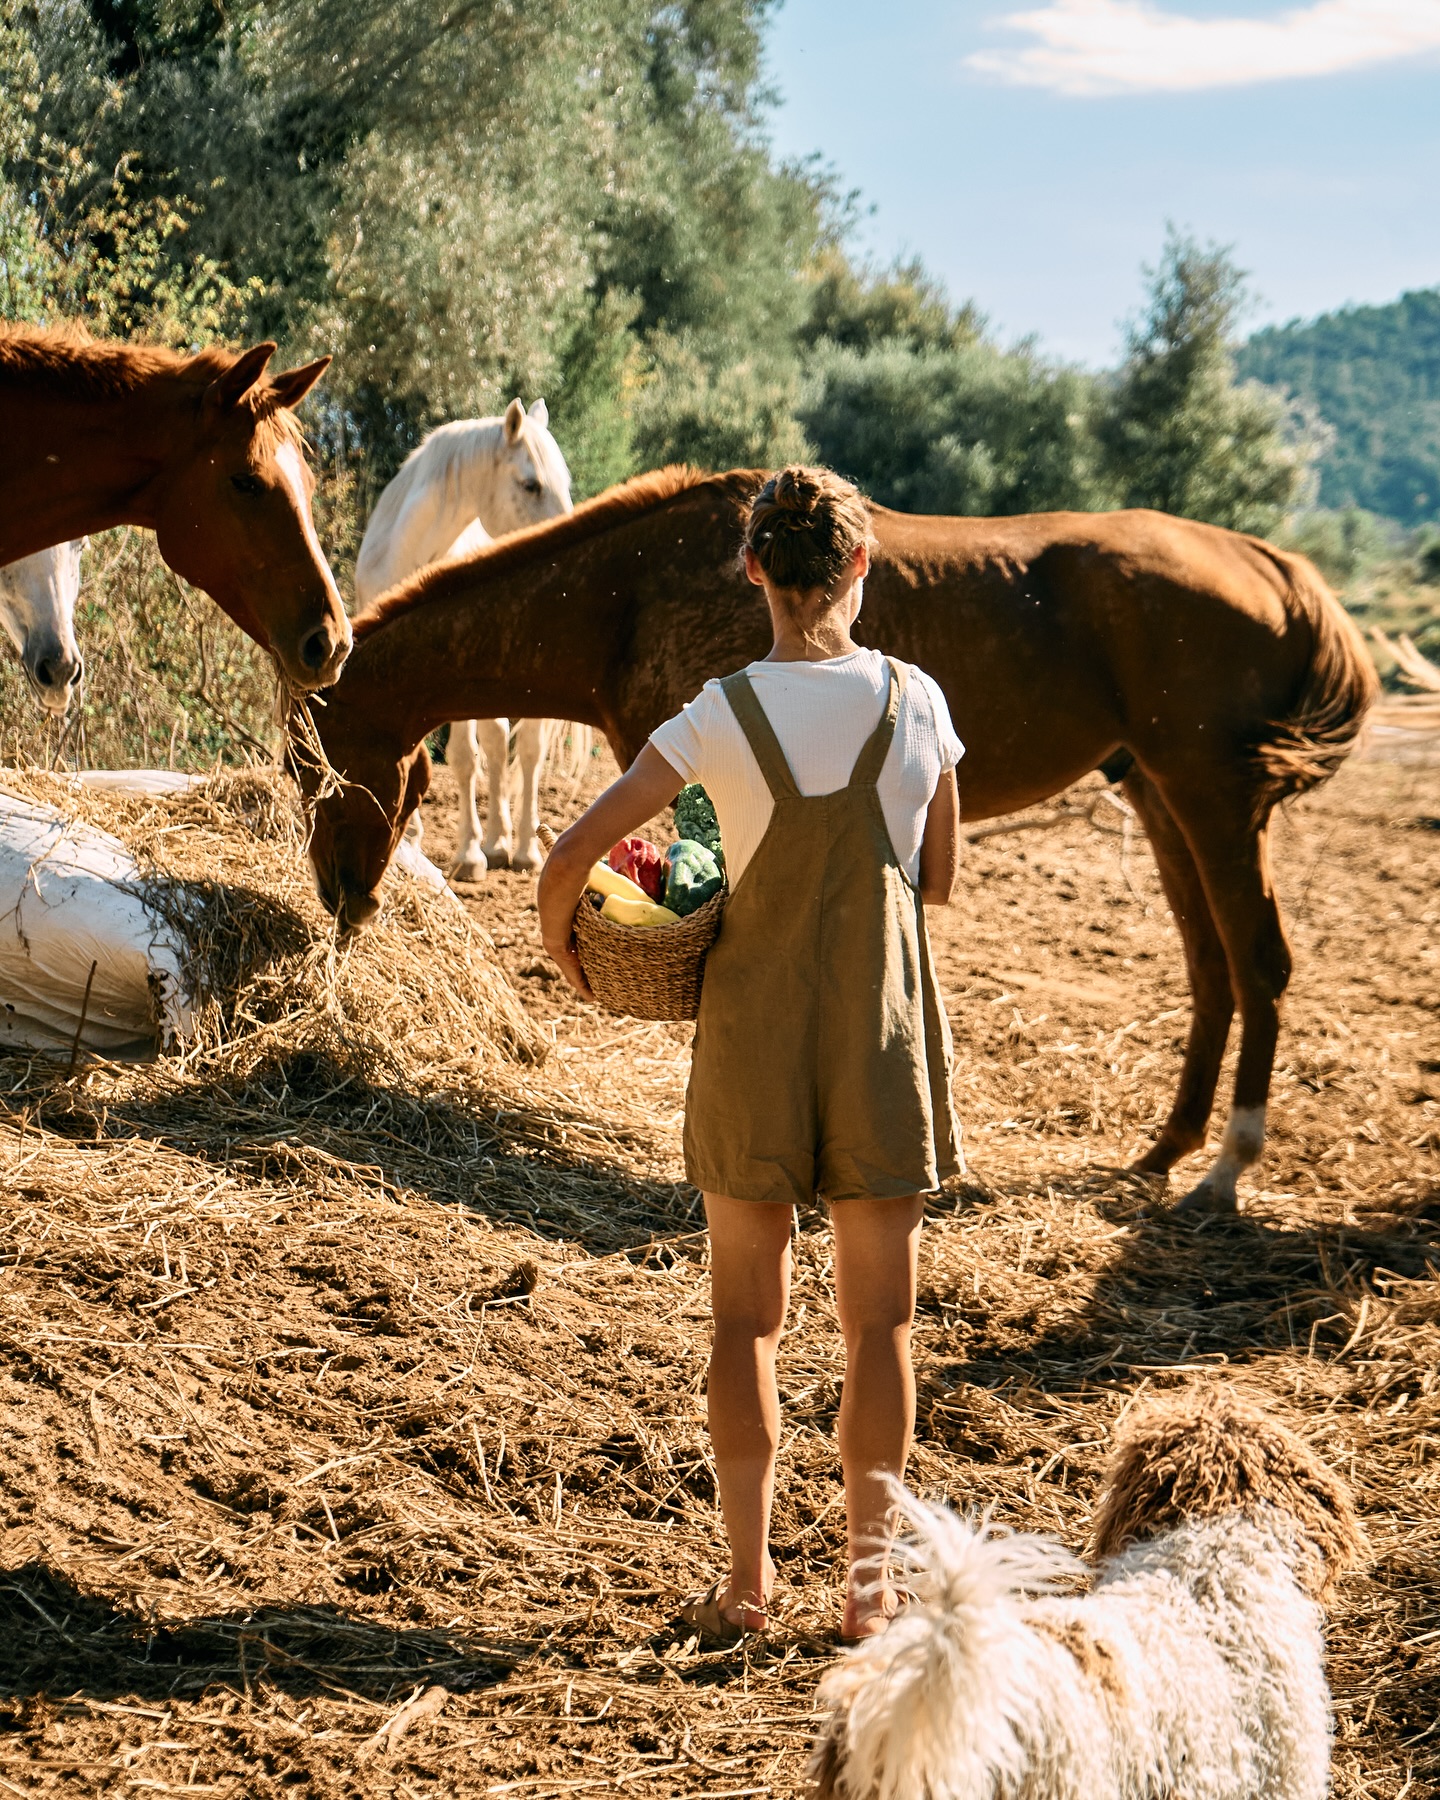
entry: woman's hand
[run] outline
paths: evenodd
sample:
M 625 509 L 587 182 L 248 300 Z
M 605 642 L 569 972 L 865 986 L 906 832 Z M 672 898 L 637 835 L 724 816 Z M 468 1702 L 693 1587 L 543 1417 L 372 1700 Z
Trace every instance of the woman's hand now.
M 591 868 L 615 843 L 633 832 L 674 800 L 683 784 L 680 776 L 652 745 L 647 743 L 629 770 L 601 794 L 580 819 L 558 838 L 540 873 L 537 900 L 543 946 L 573 989 L 585 999 L 594 999 L 574 945 L 573 920 Z

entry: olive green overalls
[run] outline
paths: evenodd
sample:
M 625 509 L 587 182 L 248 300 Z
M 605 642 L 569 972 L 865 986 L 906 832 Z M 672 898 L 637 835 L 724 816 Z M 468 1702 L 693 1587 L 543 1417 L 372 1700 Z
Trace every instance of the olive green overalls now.
M 894 853 L 876 784 L 892 741 L 908 671 L 891 659 L 888 701 L 881 721 L 860 752 L 847 787 L 822 796 L 801 796 L 772 727 L 743 670 L 721 684 L 775 801 L 769 827 L 726 904 L 722 930 L 706 962 L 686 1109 L 684 1140 L 688 1179 L 703 1190 L 741 1199 L 787 1203 L 860 1197 L 896 1198 L 928 1191 L 963 1168 L 950 1096 L 951 1041 L 935 983 L 921 897 Z

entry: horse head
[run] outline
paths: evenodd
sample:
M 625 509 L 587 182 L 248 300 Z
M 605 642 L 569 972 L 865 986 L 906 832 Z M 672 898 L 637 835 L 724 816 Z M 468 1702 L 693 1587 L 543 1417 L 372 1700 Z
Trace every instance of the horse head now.
M 410 750 L 385 741 L 385 733 L 332 692 L 321 710 L 312 711 L 303 700 L 292 703 L 287 736 L 287 763 L 300 788 L 310 823 L 308 850 L 319 898 L 343 931 L 357 930 L 380 909 L 379 887 L 412 813 L 417 809 L 431 782 L 431 763 L 423 742 Z
M 194 439 L 172 458 L 154 488 L 155 529 L 161 553 L 174 569 L 212 596 L 242 629 L 270 651 L 291 689 L 306 693 L 334 682 L 347 656 L 352 638 L 341 598 L 316 536 L 311 509 L 313 486 L 298 425 L 290 412 L 324 373 L 330 357 L 266 378 L 265 368 L 276 346 L 265 342 L 239 356 L 199 392 Z
M 80 560 L 86 539 L 77 539 L 47 548 L 0 568 L 0 625 L 14 644 L 26 675 L 45 710 L 57 719 L 63 718 L 84 670 L 74 631 L 74 619 L 80 584 Z
M 493 497 L 478 509 L 485 526 L 494 537 L 573 511 L 570 471 L 549 426 L 545 399 L 537 399 L 527 411 L 519 397 L 512 400 L 501 421 L 500 450 L 494 475 Z

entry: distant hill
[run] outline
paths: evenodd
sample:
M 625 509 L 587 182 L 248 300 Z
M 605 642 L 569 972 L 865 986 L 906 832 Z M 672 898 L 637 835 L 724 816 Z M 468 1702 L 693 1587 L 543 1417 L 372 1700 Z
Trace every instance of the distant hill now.
M 1440 518 L 1440 288 L 1410 292 L 1389 305 L 1348 308 L 1307 323 L 1296 322 L 1259 331 L 1238 356 L 1241 374 L 1309 398 L 1337 434 L 1335 446 L 1322 464 L 1320 502 L 1325 507 L 1361 506 L 1412 526 Z

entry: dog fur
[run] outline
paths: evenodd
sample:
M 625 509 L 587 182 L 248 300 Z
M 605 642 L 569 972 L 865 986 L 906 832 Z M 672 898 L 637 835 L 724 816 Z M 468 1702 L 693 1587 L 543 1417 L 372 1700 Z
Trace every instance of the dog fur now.
M 882 1634 L 853 1649 L 822 1681 L 818 1699 L 828 1714 L 811 1766 L 822 1800 L 1322 1800 L 1328 1788 L 1330 1727 L 1319 1596 L 1363 1548 L 1347 1491 L 1295 1434 L 1224 1387 L 1202 1386 L 1153 1403 L 1127 1423 L 1116 1444 L 1094 1525 L 1099 1568 L 1090 1592 L 1068 1593 L 1085 1566 L 1048 1539 L 1014 1535 L 907 1498 L 915 1535 L 902 1550 L 913 1600 Z

